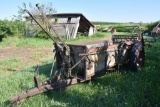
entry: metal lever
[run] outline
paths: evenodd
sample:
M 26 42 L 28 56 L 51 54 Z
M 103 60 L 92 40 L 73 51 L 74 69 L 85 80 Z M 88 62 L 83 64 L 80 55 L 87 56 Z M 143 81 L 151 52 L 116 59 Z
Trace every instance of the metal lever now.
M 66 48 L 67 51 L 70 52 L 69 48 L 65 43 L 61 37 L 56 31 L 54 28 L 54 27 L 50 21 L 48 19 L 44 13 L 41 7 L 37 4 L 36 5 L 36 6 L 44 18 L 50 26 L 52 30 L 53 32 L 54 30 L 54 32 L 57 36 L 59 39 L 63 44 Z
M 41 27 L 43 31 L 44 30 L 47 35 L 58 45 L 60 44 L 52 37 L 52 36 L 40 23 L 36 20 L 30 12 L 26 9 L 23 11 L 26 11 L 30 16 L 40 27 L 40 29 Z
M 41 84 L 38 77 L 39 68 L 38 64 L 35 71 L 34 79 L 35 85 L 39 90 L 41 86 Z

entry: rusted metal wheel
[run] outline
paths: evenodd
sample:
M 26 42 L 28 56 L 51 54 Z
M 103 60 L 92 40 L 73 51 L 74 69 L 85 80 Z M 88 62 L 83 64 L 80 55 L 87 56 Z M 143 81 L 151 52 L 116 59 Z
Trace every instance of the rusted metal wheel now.
M 129 61 L 129 69 L 133 71 L 136 71 L 141 70 L 141 69 L 144 65 L 145 54 L 143 45 L 141 43 L 137 43 L 133 45 L 130 52 Z

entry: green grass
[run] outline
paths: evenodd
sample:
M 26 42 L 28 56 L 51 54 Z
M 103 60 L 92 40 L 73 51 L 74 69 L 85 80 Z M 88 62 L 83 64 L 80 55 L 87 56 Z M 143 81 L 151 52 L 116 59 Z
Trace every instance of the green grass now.
M 12 58 L 0 61 L 0 67 L 1 69 L 0 74 L 3 73 L 5 74 L 9 72 L 6 72 L 7 71 L 16 71 L 16 68 L 20 65 L 18 64 L 22 62 L 22 58 L 20 57 L 12 57 Z M 6 71 L 4 72 L 3 72 L 1 71 Z
M 10 37 L 6 37 L 8 38 L 3 38 L 3 42 L 0 42 L 0 48 L 2 48 L 8 46 L 14 46 L 23 48 L 24 47 L 30 47 L 34 48 L 43 47 L 51 47 L 52 49 L 53 45 L 51 44 L 53 44 L 52 40 L 49 39 L 47 40 L 36 38 L 26 38 Z M 72 39 L 65 42 L 67 43 L 73 43 L 82 42 L 91 41 L 99 39 L 102 39 L 107 37 L 110 36 L 110 33 L 106 33 L 98 32 L 96 33 L 88 39 L 88 36 L 83 36 L 79 35 L 75 38 L 77 39 Z
M 94 35 L 90 36 L 91 37 L 85 36 L 77 35 L 76 39 L 72 39 L 65 42 L 69 43 L 71 43 L 75 44 L 73 43 L 87 42 L 96 40 L 101 39 L 107 38 L 112 34 L 109 32 L 96 32 Z
M 152 106 L 156 107 L 160 106 L 160 77 L 159 79 L 160 73 L 160 68 L 159 64 L 160 56 L 160 40 L 153 44 L 151 48 L 145 46 L 146 58 L 145 63 L 145 67 L 139 72 L 133 72 L 118 70 L 112 73 L 108 73 L 101 77 L 93 80 L 88 83 L 82 83 L 72 86 L 71 86 L 66 89 L 58 91 L 49 91 L 29 98 L 23 102 L 21 102 L 17 107 L 116 107 L 114 106 L 121 107 L 137 107 L 141 106 L 146 107 Z M 10 97 L 26 90 L 30 88 L 34 87 L 33 77 L 34 75 L 35 66 L 31 66 L 33 67 L 23 69 L 21 72 L 14 72 L 9 75 L 0 75 L 0 107 L 8 107 L 12 105 L 6 101 L 10 98 Z M 40 65 L 40 69 L 39 76 L 41 81 L 48 78 L 51 66 L 51 60 Z M 0 63 L 6 66 L 10 64 L 10 62 L 15 63 L 22 60 L 19 58 L 14 58 L 9 60 L 6 60 L 2 63 L 1 61 Z M 73 42 L 81 42 L 80 40 L 76 40 Z M 31 46 L 30 44 L 25 46 Z M 102 39 L 104 37 L 101 35 Z M 95 37 L 96 39 L 100 37 Z M 84 39 L 83 41 L 88 40 Z M 20 45 L 15 45 L 18 46 Z
M 11 37 L 6 37 L 8 38 L 3 38 L 3 42 L 0 42 L 0 48 L 2 48 L 8 46 L 15 46 L 23 48 L 24 47 L 31 47 L 35 48 L 42 47 L 52 47 L 52 43 L 54 43 L 50 40 L 51 39 L 47 40 L 36 38 L 25 38 Z

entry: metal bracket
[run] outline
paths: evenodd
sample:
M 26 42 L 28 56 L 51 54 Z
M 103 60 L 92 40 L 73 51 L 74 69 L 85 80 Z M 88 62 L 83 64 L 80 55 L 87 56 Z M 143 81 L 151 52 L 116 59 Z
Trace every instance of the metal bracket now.
M 34 79 L 35 85 L 39 90 L 41 86 L 38 76 L 39 68 L 38 64 L 35 71 Z

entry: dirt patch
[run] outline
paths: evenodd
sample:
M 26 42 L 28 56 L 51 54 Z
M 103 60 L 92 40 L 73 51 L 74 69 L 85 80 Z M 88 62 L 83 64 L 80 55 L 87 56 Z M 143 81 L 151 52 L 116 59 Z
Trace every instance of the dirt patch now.
M 27 58 L 27 59 L 33 56 L 34 54 L 33 49 L 28 48 L 24 48 L 12 47 L 4 47 L 6 48 L 1 48 L 0 51 L 0 61 L 12 58 L 13 57 L 18 57 Z
M 29 60 L 30 59 L 38 53 L 44 54 L 48 54 L 48 53 L 52 54 L 52 49 L 48 48 L 37 48 L 39 49 L 31 48 L 26 47 L 28 48 L 11 47 L 6 47 L 4 48 L 0 48 L 0 61 L 12 58 L 13 57 L 21 57 L 26 60 Z
M 21 60 L 17 62 L 13 62 L 14 60 L 10 63 L 12 64 L 8 64 L 6 65 L 0 66 L 1 72 L 3 72 L 3 74 L 7 74 L 12 72 L 9 71 L 19 71 L 25 68 L 31 67 L 37 65 L 41 64 L 46 61 L 53 58 L 53 51 L 52 53 L 53 49 L 51 48 L 42 47 L 40 48 L 33 48 L 25 47 L 27 48 L 11 47 L 7 47 L 3 48 L 0 48 L 0 62 L 3 63 L 3 61 L 9 60 L 15 58 L 20 58 Z

